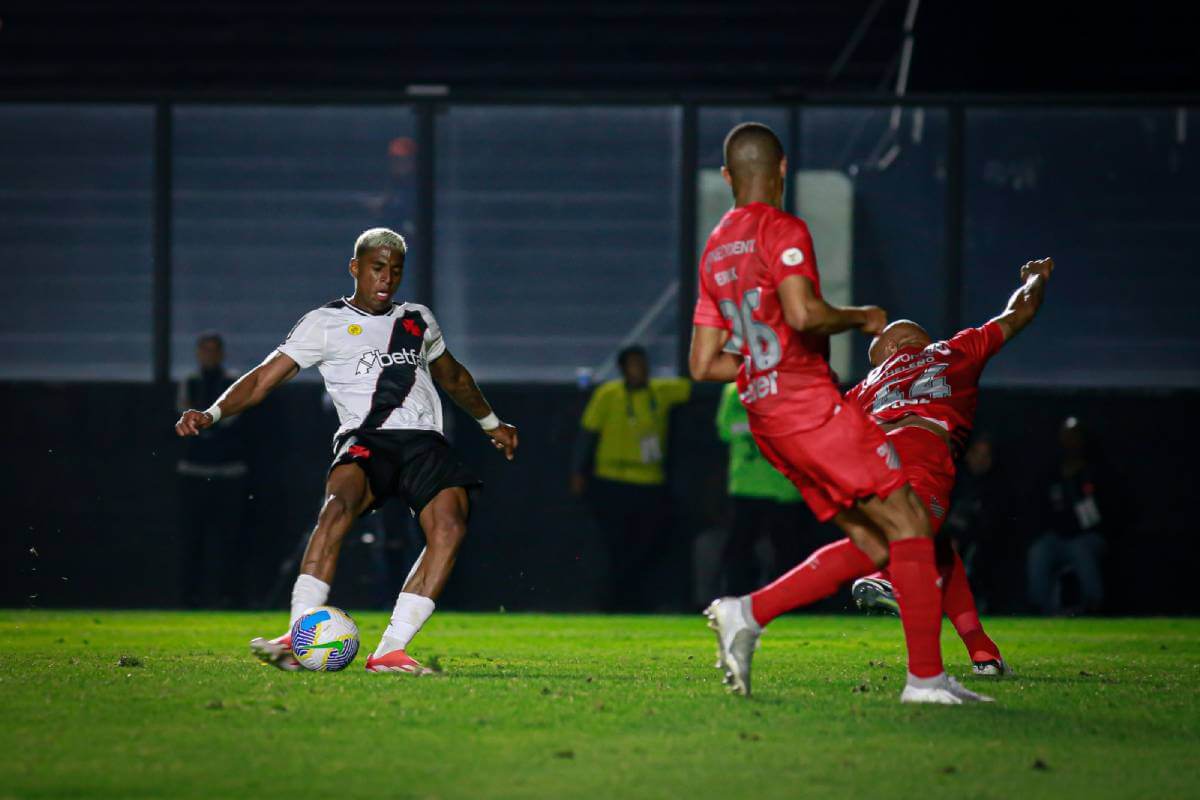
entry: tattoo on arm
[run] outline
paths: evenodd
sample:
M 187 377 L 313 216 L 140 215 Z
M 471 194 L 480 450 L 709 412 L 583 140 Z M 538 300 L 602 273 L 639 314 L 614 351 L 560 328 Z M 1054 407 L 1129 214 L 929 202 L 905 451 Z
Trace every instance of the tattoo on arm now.
M 475 419 L 481 419 L 492 413 L 492 409 L 484 397 L 470 372 L 447 351 L 430 364 L 430 371 L 436 382 L 451 398 L 458 405 Z

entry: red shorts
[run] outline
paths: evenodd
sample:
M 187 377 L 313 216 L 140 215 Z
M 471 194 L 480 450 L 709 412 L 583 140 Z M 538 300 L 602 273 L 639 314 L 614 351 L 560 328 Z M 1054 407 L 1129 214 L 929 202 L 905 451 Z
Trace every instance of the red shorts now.
M 905 484 L 907 480 L 895 451 L 877 425 L 852 403 L 841 402 L 835 414 L 819 427 L 782 436 L 766 436 L 755 432 L 755 439 L 763 456 L 798 488 L 812 512 L 823 523 L 861 499 L 873 495 L 885 497 Z
M 908 426 L 895 429 L 887 434 L 887 440 L 892 443 L 902 462 L 904 472 L 909 484 L 925 506 L 929 514 L 932 532 L 936 535 L 945 521 L 949 508 L 950 497 L 955 481 L 955 468 L 949 448 L 935 433 L 915 426 Z

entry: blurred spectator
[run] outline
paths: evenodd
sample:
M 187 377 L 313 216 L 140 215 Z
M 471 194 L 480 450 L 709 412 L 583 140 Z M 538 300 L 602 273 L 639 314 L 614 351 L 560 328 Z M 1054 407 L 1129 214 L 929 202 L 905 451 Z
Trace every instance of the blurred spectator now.
M 1031 600 L 1045 614 L 1057 614 L 1076 609 L 1063 609 L 1061 578 L 1069 572 L 1074 574 L 1079 586 L 1079 605 L 1084 612 L 1097 612 L 1101 607 L 1103 596 L 1101 560 L 1106 548 L 1103 525 L 1104 520 L 1098 495 L 1102 483 L 1097 465 L 1089 458 L 1084 431 L 1075 417 L 1068 417 L 1060 428 L 1059 439 L 1062 452 L 1059 466 L 1047 482 L 1042 506 L 1043 532 L 1029 550 L 1028 577 Z
M 572 459 L 571 494 L 588 498 L 601 530 L 609 556 L 608 606 L 609 610 L 638 610 L 646 607 L 643 579 L 649 565 L 665 541 L 669 519 L 664 462 L 668 446 L 667 437 L 671 409 L 689 400 L 692 382 L 683 378 L 651 378 L 647 352 L 638 345 L 623 349 L 617 359 L 623 377 L 596 387 L 585 409 Z
M 729 444 L 728 491 L 733 507 L 731 530 L 723 551 L 724 594 L 735 595 L 747 594 L 768 582 L 799 562 L 804 555 L 819 545 L 812 541 L 817 522 L 803 505 L 801 494 L 792 483 L 763 457 L 749 429 L 747 413 L 739 397 L 736 385 L 731 383 L 724 387 L 716 419 L 719 439 Z M 770 559 L 763 564 L 757 547 L 764 542 L 770 544 Z
M 396 137 L 389 143 L 387 155 L 387 184 L 383 193 L 369 201 L 370 210 L 375 214 L 378 224 L 397 230 L 407 237 L 414 233 L 416 220 L 416 142 L 410 137 Z
M 985 610 L 996 586 L 995 575 L 998 559 L 998 544 L 1005 532 L 1004 528 L 1013 515 L 1007 480 L 996 466 L 993 442 L 986 434 L 977 434 L 967 448 L 958 471 L 950 509 L 942 534 L 949 539 L 962 558 L 980 609 Z
M 247 486 L 247 466 L 242 447 L 243 438 L 235 428 L 243 417 L 239 415 L 222 419 L 215 425 L 183 441 L 184 453 L 177 466 L 180 485 L 182 548 L 182 603 L 189 608 L 210 605 L 241 608 L 246 601 L 243 564 L 247 561 L 242 534 Z M 177 406 L 180 412 L 190 408 L 206 409 L 236 380 L 237 374 L 224 369 L 224 343 L 219 333 L 201 334 L 197 341 L 196 356 L 199 370 L 179 383 Z M 210 595 L 214 588 L 219 593 L 215 598 Z

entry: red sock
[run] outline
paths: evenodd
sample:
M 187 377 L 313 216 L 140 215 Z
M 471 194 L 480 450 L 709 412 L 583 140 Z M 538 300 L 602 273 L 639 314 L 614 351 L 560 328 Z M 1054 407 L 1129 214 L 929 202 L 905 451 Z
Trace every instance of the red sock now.
M 876 570 L 874 562 L 848 539 L 842 539 L 813 552 L 809 558 L 770 584 L 750 595 L 753 616 L 760 625 L 765 625 L 778 616 L 790 610 L 813 603 L 833 594 L 846 582 Z
M 1001 656 L 999 649 L 983 630 L 962 560 L 955 551 L 953 562 L 942 572 L 943 582 L 943 611 L 950 620 L 964 643 L 972 661 L 1000 660 Z
M 897 600 L 899 604 L 908 653 L 908 671 L 917 678 L 935 677 L 944 671 L 940 649 L 940 631 L 942 611 L 942 599 L 932 539 L 917 537 L 892 542 L 890 546 L 890 571 Z

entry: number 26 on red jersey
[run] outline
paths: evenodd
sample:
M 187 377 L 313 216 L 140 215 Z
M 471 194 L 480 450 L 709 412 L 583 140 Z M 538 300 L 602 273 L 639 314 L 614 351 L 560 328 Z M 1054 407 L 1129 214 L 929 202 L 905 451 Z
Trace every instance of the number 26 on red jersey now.
M 774 368 L 782 358 L 782 349 L 778 336 L 769 325 L 754 319 L 753 312 L 759 308 L 761 303 L 761 289 L 756 288 L 747 291 L 743 294 L 740 307 L 729 299 L 721 299 L 718 305 L 723 316 L 730 322 L 732 330 L 729 344 L 741 352 L 744 345 L 748 343 L 751 358 L 756 372 Z

